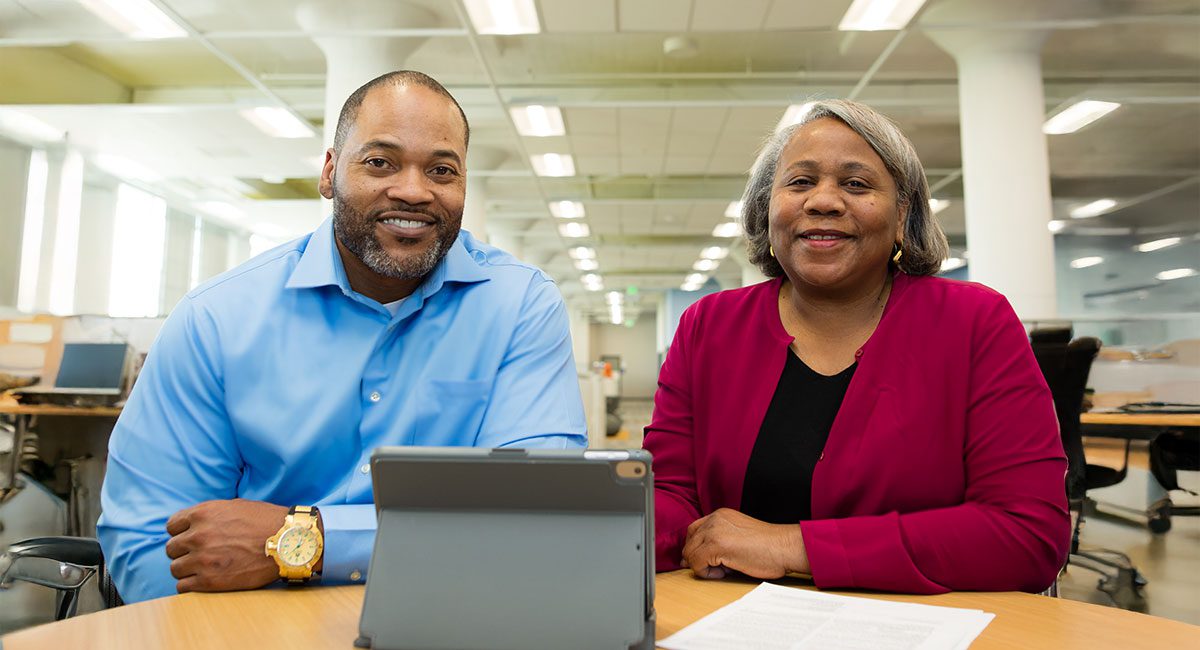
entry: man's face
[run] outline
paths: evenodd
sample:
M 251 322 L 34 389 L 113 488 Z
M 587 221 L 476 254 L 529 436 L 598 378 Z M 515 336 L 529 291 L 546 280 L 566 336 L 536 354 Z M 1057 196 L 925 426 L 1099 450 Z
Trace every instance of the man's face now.
M 419 279 L 427 275 L 450 248 L 460 229 L 465 198 L 465 125 L 452 101 L 425 87 L 386 84 L 369 91 L 339 152 L 329 151 L 320 184 L 321 194 L 333 200 L 334 230 L 337 239 L 375 274 L 394 279 Z

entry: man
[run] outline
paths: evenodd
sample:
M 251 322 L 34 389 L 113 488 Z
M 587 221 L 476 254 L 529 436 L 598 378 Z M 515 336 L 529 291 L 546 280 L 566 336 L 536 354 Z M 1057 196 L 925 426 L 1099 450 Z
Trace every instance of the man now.
M 118 589 L 125 601 L 138 601 L 179 592 L 254 589 L 276 581 L 361 582 L 365 577 L 376 528 L 368 457 L 378 445 L 581 447 L 585 442 L 585 426 L 563 301 L 547 276 L 460 230 L 465 194 L 465 163 L 469 128 L 460 106 L 440 84 L 421 73 L 402 70 L 366 83 L 347 100 L 322 172 L 319 191 L 333 202 L 333 215 L 312 234 L 265 253 L 195 289 L 182 300 L 165 323 L 111 439 L 98 534 Z

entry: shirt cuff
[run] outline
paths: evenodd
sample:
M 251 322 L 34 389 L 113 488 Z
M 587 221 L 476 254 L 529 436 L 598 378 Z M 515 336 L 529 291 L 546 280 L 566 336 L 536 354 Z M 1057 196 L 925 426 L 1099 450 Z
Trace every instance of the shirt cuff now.
M 321 583 L 328 584 L 362 583 L 366 580 L 377 524 L 374 504 L 354 504 L 350 505 L 318 505 L 324 532 L 324 553 L 321 577 Z

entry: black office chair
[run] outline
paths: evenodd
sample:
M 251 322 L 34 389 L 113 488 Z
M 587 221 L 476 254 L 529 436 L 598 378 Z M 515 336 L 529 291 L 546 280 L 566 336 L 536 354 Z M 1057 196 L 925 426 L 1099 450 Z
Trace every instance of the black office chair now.
M 98 540 L 91 538 L 56 536 L 27 539 L 11 545 L 0 557 L 0 590 L 9 588 L 14 582 L 21 581 L 53 588 L 58 592 L 55 620 L 61 620 L 74 616 L 78 608 L 80 589 L 94 576 L 105 608 L 120 607 L 123 603 L 105 567 L 102 551 Z
M 1150 466 L 1151 473 L 1165 490 L 1170 491 L 1180 490 L 1196 496 L 1195 492 L 1181 487 L 1178 482 L 1177 470 L 1200 471 L 1200 435 L 1194 430 L 1175 430 L 1164 432 L 1151 441 L 1149 448 Z M 1172 516 L 1200 516 L 1200 506 L 1175 506 L 1169 494 L 1150 506 L 1147 512 L 1148 518 L 1148 525 L 1153 532 L 1161 534 L 1170 530 Z
M 1064 448 L 1068 461 L 1066 488 L 1073 520 L 1071 551 L 1068 564 L 1097 572 L 1101 575 L 1097 588 L 1108 595 L 1117 606 L 1136 611 L 1146 611 L 1146 602 L 1141 590 L 1148 583 L 1124 553 L 1103 549 L 1081 549 L 1079 543 L 1086 512 L 1094 511 L 1094 502 L 1089 509 L 1087 491 L 1117 484 L 1127 476 L 1130 442 L 1126 441 L 1122 466 L 1118 469 L 1086 463 L 1080 423 L 1084 393 L 1091 366 L 1100 349 L 1100 340 L 1086 336 L 1070 341 L 1071 329 L 1059 328 L 1051 331 L 1034 331 L 1031 335 L 1031 346 L 1052 393 Z

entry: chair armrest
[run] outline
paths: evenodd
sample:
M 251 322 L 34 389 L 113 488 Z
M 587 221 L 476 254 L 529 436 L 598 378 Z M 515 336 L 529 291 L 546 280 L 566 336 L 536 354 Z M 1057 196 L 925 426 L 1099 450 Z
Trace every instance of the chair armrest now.
M 100 567 L 103 563 L 103 554 L 98 540 L 94 538 L 59 536 L 52 536 L 26 539 L 12 544 L 4 553 L 13 557 L 36 557 L 88 567 Z

